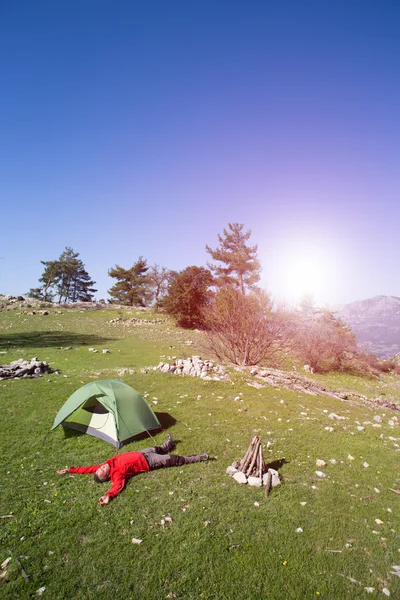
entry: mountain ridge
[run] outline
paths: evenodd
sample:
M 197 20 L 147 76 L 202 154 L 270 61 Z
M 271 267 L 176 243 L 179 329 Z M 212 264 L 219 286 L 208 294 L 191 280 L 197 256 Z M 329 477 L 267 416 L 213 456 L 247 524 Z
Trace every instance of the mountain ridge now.
M 392 357 L 400 352 L 400 298 L 395 296 L 388 296 L 380 295 L 367 299 L 353 302 L 340 307 L 337 312 L 344 322 L 349 325 L 356 336 L 358 343 L 368 351 L 374 353 L 381 358 L 387 358 Z

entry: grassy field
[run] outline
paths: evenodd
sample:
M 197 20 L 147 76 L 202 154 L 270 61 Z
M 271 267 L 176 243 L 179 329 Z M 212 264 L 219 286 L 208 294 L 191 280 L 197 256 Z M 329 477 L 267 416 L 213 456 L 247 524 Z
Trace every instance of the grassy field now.
M 122 311 L 109 309 L 95 312 L 65 311 L 61 314 L 23 315 L 17 310 L 0 313 L 0 363 L 36 356 L 62 372 L 35 379 L 0 381 L 1 423 L 1 516 L 13 515 L 0 521 L 0 562 L 12 557 L 0 582 L 1 598 L 29 599 L 41 594 L 48 599 L 90 599 L 154 600 L 170 598 L 195 599 L 331 599 L 400 597 L 400 578 L 392 573 L 400 561 L 400 496 L 392 491 L 400 488 L 400 449 L 399 420 L 393 422 L 393 411 L 270 388 L 249 387 L 245 375 L 232 370 L 230 382 L 209 381 L 171 375 L 148 369 L 167 357 L 199 354 L 200 334 L 175 329 L 169 322 L 128 327 L 108 322 Z M 90 476 L 57 476 L 56 468 L 100 463 L 115 453 L 114 448 L 99 439 L 59 429 L 49 434 L 56 413 L 73 391 L 90 380 L 119 377 L 142 393 L 155 411 L 168 416 L 180 455 L 208 451 L 215 460 L 146 474 L 131 479 L 123 493 L 107 506 L 101 507 L 96 502 L 107 491 L 107 484 L 96 485 Z M 267 461 L 278 463 L 282 483 L 265 499 L 263 490 L 237 484 L 224 472 L 233 460 L 242 458 L 256 431 L 263 439 Z M 384 394 L 399 399 L 398 377 L 385 376 L 375 381 L 337 374 L 321 379 L 333 388 L 352 389 L 371 397 Z M 129 444 L 120 451 L 137 450 L 153 444 L 151 438 Z M 124 310 L 124 316 L 151 316 Z M 157 444 L 165 440 L 165 432 L 156 435 Z M 316 467 L 317 458 L 326 461 L 325 467 Z M 173 522 L 161 523 L 167 513 Z M 329 419 L 332 412 L 345 419 Z M 132 538 L 142 539 L 142 544 L 132 544 Z M 88 351 L 89 346 L 100 350 L 96 354 Z

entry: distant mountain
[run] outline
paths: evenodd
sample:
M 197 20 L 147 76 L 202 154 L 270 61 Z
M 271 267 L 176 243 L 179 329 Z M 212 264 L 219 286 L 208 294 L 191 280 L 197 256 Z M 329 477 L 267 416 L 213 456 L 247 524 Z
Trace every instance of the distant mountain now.
M 358 343 L 364 346 L 370 351 L 382 358 L 392 357 L 400 352 L 400 298 L 389 296 L 378 296 L 365 300 L 355 302 L 340 307 L 338 313 L 343 320 L 351 327 L 357 338 Z

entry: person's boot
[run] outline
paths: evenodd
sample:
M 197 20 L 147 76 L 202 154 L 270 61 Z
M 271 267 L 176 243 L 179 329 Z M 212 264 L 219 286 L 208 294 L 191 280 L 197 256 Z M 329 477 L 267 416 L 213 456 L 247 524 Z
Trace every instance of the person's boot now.
M 171 434 L 169 434 L 168 433 L 166 442 L 164 442 L 161 446 L 161 448 L 164 454 L 166 454 L 168 453 L 175 448 L 175 443 Z

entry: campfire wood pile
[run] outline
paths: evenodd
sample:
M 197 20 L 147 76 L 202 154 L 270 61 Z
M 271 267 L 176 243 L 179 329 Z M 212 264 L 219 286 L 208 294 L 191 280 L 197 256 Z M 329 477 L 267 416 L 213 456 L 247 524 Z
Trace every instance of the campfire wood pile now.
M 263 458 L 262 445 L 262 440 L 256 435 L 252 440 L 250 445 L 245 455 L 240 461 L 236 461 L 227 469 L 227 473 L 233 477 L 239 483 L 246 483 L 252 486 L 260 487 L 265 484 L 265 495 L 268 497 L 271 487 L 274 487 L 280 483 L 279 475 L 276 470 L 267 467 Z
M 244 457 L 239 464 L 238 470 L 245 474 L 247 478 L 250 476 L 258 477 L 262 478 L 265 471 L 265 464 L 263 459 L 261 439 L 255 435 Z

